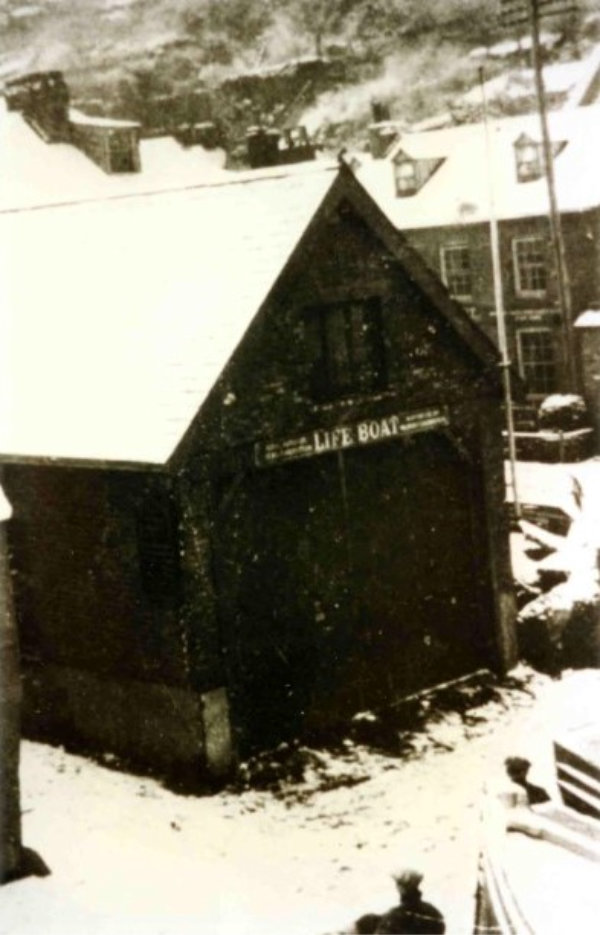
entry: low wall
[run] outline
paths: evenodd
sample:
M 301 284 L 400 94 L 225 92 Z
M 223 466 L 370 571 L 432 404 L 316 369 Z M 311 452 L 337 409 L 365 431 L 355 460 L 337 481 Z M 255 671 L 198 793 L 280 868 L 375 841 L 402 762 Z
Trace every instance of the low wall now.
M 26 660 L 23 664 L 24 687 L 23 734 L 30 738 L 64 744 L 70 749 L 94 754 L 109 753 L 131 765 L 151 772 L 200 783 L 227 775 L 232 763 L 231 739 L 227 696 L 224 688 L 202 694 L 171 686 L 127 680 L 118 681 L 101 678 L 93 673 L 69 667 Z
M 536 432 L 515 432 L 515 442 L 517 459 L 524 461 L 536 461 L 548 463 L 570 463 L 584 460 L 592 456 L 595 452 L 595 440 L 593 428 L 586 428 L 566 432 L 558 431 L 541 430 Z M 505 455 L 508 455 L 507 433 L 503 432 Z

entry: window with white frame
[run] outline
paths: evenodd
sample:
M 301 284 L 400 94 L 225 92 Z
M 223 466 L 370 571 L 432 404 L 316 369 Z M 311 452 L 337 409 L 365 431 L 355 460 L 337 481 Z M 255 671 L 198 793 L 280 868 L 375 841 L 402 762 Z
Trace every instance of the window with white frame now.
M 543 158 L 542 147 L 540 143 L 535 141 L 523 133 L 514 144 L 516 162 L 517 176 L 519 182 L 525 182 L 535 180 L 541 177 L 543 173 Z
M 547 288 L 547 255 L 545 238 L 537 234 L 513 238 L 512 242 L 515 285 L 517 295 L 526 296 L 543 295 Z
M 455 299 L 471 299 L 473 292 L 473 282 L 470 251 L 467 243 L 455 243 L 441 247 L 441 270 L 442 278 L 450 293 Z
M 415 162 L 409 159 L 403 159 L 395 164 L 394 169 L 396 188 L 396 192 L 398 196 L 409 196 L 415 194 L 418 188 L 417 169 Z
M 551 330 L 546 328 L 525 328 L 517 331 L 518 356 L 520 373 L 526 383 L 527 391 L 532 395 L 544 396 L 556 391 L 556 364 L 554 342 Z

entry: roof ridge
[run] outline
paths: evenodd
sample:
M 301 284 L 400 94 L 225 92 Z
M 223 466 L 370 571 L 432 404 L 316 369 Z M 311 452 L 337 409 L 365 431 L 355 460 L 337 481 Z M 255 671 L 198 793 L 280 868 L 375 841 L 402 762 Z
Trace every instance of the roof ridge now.
M 274 181 L 290 178 L 315 175 L 319 172 L 334 171 L 339 167 L 332 162 L 302 172 L 284 171 L 256 176 L 243 173 L 243 178 L 218 178 L 208 181 L 160 189 L 147 189 L 134 192 L 112 193 L 104 195 L 99 195 L 70 200 L 4 208 L 0 208 L 0 215 L 17 214 L 59 208 L 73 207 L 82 205 L 141 198 L 210 189 L 224 188 L 266 181 Z M 254 171 L 263 173 L 263 169 Z M 233 170 L 222 170 L 225 172 Z

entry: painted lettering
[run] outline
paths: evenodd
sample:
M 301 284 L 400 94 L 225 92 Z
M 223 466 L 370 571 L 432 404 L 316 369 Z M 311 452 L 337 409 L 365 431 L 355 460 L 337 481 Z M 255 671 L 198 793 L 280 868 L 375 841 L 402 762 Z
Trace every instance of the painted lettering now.
M 367 443 L 369 439 L 369 433 L 368 424 L 363 422 L 358 424 L 357 429 L 357 434 L 358 442 L 361 444 Z
M 374 441 L 376 441 L 380 438 L 381 428 L 379 422 L 371 421 L 368 426 L 369 438 Z
M 388 438 L 392 436 L 392 431 L 387 419 L 381 419 L 381 438 Z
M 350 427 L 345 426 L 341 429 L 342 435 L 342 443 L 343 447 L 348 447 L 354 444 L 354 439 L 352 431 Z
M 330 450 L 331 446 L 329 435 L 330 434 L 323 430 L 318 430 L 314 432 L 314 449 L 316 453 L 321 453 Z
M 343 429 L 337 428 L 332 430 L 331 435 L 331 448 L 337 450 L 343 447 L 342 441 L 343 439 Z
M 341 425 L 328 429 L 315 429 L 311 434 L 256 446 L 255 451 L 256 462 L 265 464 L 281 462 L 363 445 L 376 443 L 395 437 L 408 435 L 449 424 L 449 420 L 446 410 L 431 408 L 418 411 L 389 415 L 348 425 Z

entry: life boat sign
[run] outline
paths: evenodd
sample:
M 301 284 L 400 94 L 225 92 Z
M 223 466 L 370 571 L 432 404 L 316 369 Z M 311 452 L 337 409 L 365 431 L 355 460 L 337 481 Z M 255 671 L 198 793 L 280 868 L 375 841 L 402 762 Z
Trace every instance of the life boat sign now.
M 255 461 L 258 466 L 265 466 L 336 451 L 384 442 L 396 438 L 449 426 L 448 410 L 440 408 L 429 409 L 392 414 L 339 425 L 332 428 L 318 428 L 297 437 L 269 442 L 258 442 L 255 447 Z

